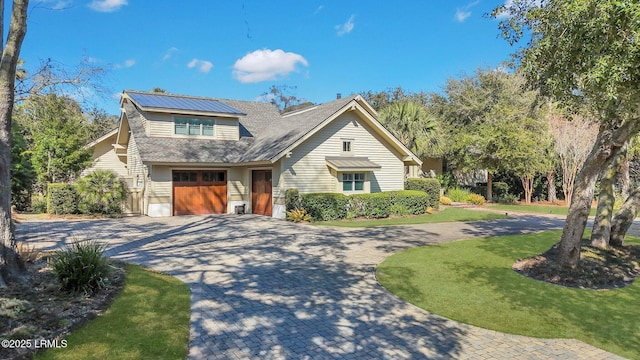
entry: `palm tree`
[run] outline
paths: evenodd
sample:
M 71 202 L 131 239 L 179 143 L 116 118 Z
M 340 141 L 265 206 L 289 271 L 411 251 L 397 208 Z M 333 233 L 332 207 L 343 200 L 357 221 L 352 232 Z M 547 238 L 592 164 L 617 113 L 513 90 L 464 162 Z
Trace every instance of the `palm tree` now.
M 436 117 L 428 111 L 424 105 L 411 101 L 397 101 L 390 104 L 381 110 L 379 118 L 381 123 L 401 142 L 417 155 L 422 158 L 427 157 L 438 157 L 442 155 L 440 136 L 440 127 Z
M 97 170 L 78 180 L 77 189 L 80 200 L 79 203 L 79 208 L 83 213 L 116 215 L 121 213 L 121 207 L 122 201 L 127 197 L 127 189 L 125 183 L 116 176 L 113 172 L 105 170 Z

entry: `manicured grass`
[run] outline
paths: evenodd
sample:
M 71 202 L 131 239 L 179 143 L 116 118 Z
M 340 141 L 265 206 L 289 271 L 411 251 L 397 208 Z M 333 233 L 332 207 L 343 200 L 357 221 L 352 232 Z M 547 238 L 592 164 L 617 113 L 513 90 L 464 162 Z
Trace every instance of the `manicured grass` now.
M 67 347 L 63 349 L 51 349 L 37 355 L 35 359 L 184 359 L 187 355 L 188 347 L 190 312 L 190 295 L 188 286 L 175 278 L 150 271 L 138 266 L 127 265 L 127 275 L 125 287 L 103 316 L 98 317 L 66 337 Z
M 493 210 L 499 210 L 509 212 L 539 213 L 544 214 L 562 215 L 566 216 L 568 212 L 568 207 L 560 206 L 549 206 L 527 205 L 516 205 L 496 204 L 492 204 L 487 207 Z M 595 215 L 596 208 L 592 207 L 590 211 L 590 215 L 593 216 Z
M 628 358 L 640 358 L 640 309 L 637 305 L 640 294 L 640 285 L 637 281 L 627 288 L 611 290 L 598 290 L 570 289 L 530 279 L 513 271 L 511 267 L 517 259 L 531 256 L 545 251 L 560 238 L 561 231 L 551 231 L 534 234 L 498 237 L 461 241 L 434 246 L 413 248 L 387 258 L 377 269 L 378 280 L 387 289 L 413 304 L 436 314 L 466 323 L 503 332 L 543 338 L 574 338 Z M 638 238 L 625 240 L 637 244 Z
M 430 214 L 402 217 L 377 219 L 332 221 L 320 222 L 311 223 L 315 225 L 338 226 L 343 227 L 364 227 L 387 226 L 443 222 L 466 221 L 474 221 L 500 219 L 508 218 L 505 215 L 482 211 L 463 209 L 465 208 L 445 208 L 447 209 Z

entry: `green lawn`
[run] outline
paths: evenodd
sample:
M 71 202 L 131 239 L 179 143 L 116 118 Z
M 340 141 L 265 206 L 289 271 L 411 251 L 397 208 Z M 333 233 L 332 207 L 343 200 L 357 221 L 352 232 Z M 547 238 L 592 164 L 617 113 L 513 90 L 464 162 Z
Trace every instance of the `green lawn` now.
M 439 245 L 410 249 L 387 258 L 377 269 L 378 279 L 384 287 L 413 304 L 436 314 L 466 323 L 503 332 L 543 338 L 575 338 L 611 352 L 630 358 L 640 358 L 640 309 L 637 305 L 640 294 L 640 285 L 637 281 L 627 288 L 601 291 L 566 288 L 534 280 L 519 274 L 511 269 L 515 260 L 543 252 L 560 239 L 561 231 L 550 231 L 535 234 L 487 238 L 462 241 Z M 638 238 L 628 241 L 638 244 Z
M 432 214 L 391 218 L 375 219 L 363 219 L 337 221 L 315 222 L 311 224 L 316 225 L 336 226 L 345 227 L 367 227 L 384 226 L 401 225 L 414 224 L 461 221 L 474 221 L 498 219 L 508 218 L 505 215 L 482 211 L 463 209 L 465 208 L 448 208 L 441 211 L 436 212 Z
M 103 316 L 98 317 L 66 337 L 67 347 L 63 349 L 51 349 L 36 355 L 37 359 L 186 359 L 188 348 L 190 309 L 190 295 L 188 285 L 172 277 L 146 270 L 140 266 L 126 265 L 127 275 L 125 287 Z
M 558 206 L 549 206 L 527 205 L 516 205 L 496 204 L 492 204 L 487 207 L 488 209 L 505 211 L 506 212 L 515 212 L 534 213 L 549 214 L 558 215 L 562 215 L 566 216 L 568 212 L 568 207 Z M 592 207 L 590 211 L 590 215 L 594 216 L 596 211 L 596 207 Z

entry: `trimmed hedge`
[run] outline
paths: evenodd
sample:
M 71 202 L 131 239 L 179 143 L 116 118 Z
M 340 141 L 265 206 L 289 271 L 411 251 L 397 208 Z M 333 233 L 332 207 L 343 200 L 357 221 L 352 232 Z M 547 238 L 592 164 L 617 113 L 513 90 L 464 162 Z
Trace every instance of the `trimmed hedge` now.
M 368 218 L 384 218 L 389 216 L 391 212 L 390 209 L 393 204 L 392 194 L 388 192 L 379 192 L 377 193 L 355 194 L 350 196 L 351 200 L 351 205 L 354 209 L 356 213 L 356 216 L 362 216 Z
M 50 183 L 47 187 L 47 196 L 46 200 L 47 206 L 47 213 L 52 214 L 74 214 L 78 213 L 78 205 L 79 199 L 75 185 L 63 183 Z
M 438 179 L 430 178 L 411 178 L 406 180 L 405 185 L 405 190 L 417 190 L 425 192 L 429 198 L 429 206 L 434 208 L 438 208 L 439 204 L 440 190 L 441 186 Z
M 286 211 L 289 212 L 298 209 L 302 207 L 299 193 L 297 189 L 295 188 L 290 188 L 285 191 L 285 199 Z
M 426 213 L 427 207 L 438 208 L 439 202 L 439 194 L 437 201 L 433 202 L 431 196 L 427 193 L 423 191 L 413 190 L 405 190 L 401 191 L 393 192 L 393 200 L 394 204 L 402 206 L 407 210 L 409 214 L 417 215 Z
M 300 196 L 300 201 L 302 206 L 307 212 L 311 216 L 311 220 L 316 221 L 321 221 L 336 220 L 345 218 L 347 214 L 347 206 L 349 202 L 349 197 L 345 195 L 337 193 L 314 193 L 310 194 L 304 194 Z
M 371 218 L 386 218 L 392 214 L 397 215 L 414 214 L 412 215 L 424 214 L 428 208 L 437 207 L 438 202 L 432 203 L 429 195 L 423 191 L 413 190 L 396 191 L 360 194 L 355 194 L 348 196 L 336 193 L 323 193 L 305 194 L 300 196 L 301 205 L 311 217 L 311 221 L 321 221 L 360 217 Z

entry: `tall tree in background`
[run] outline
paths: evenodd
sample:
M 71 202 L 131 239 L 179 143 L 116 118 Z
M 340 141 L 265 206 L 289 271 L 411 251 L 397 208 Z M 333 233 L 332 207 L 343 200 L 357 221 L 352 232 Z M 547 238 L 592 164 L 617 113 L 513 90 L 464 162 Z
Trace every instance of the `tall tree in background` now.
M 278 108 L 281 113 L 287 111 L 292 107 L 298 105 L 305 100 L 292 94 L 297 88 L 296 86 L 282 85 L 272 85 L 270 89 L 266 92 L 262 94 L 262 97 Z
M 31 127 L 32 147 L 32 161 L 40 191 L 50 182 L 66 182 L 71 181 L 77 177 L 81 171 L 89 165 L 91 160 L 91 152 L 83 148 L 89 141 L 89 124 L 83 115 L 79 104 L 74 100 L 67 97 L 61 97 L 54 94 L 46 95 L 32 95 L 16 108 L 15 115 L 21 123 L 27 123 Z
M 440 127 L 436 117 L 428 112 L 427 108 L 423 105 L 412 101 L 397 101 L 391 103 L 381 110 L 379 114 L 380 122 L 399 140 L 413 152 L 421 158 L 428 157 L 437 157 L 442 155 L 440 144 Z
M 30 204 L 32 189 L 35 178 L 35 174 L 31 160 L 31 154 L 29 150 L 29 145 L 25 138 L 26 130 L 20 123 L 14 120 L 11 125 L 12 143 L 12 149 L 11 188 L 12 204 L 19 210 L 24 210 L 28 208 Z
M 108 115 L 103 109 L 99 109 L 94 107 L 85 115 L 87 118 L 89 130 L 89 140 L 93 141 L 103 136 L 109 132 L 117 128 L 118 126 L 119 117 L 116 115 Z
M 576 177 L 572 200 L 558 248 L 560 265 L 573 268 L 579 264 L 581 240 L 584 233 L 594 193 L 595 185 L 602 169 L 607 167 L 621 150 L 626 142 L 640 129 L 638 106 L 640 99 L 640 40 L 640 2 L 632 0 L 558 0 L 541 2 L 537 0 L 514 0 L 495 9 L 491 14 L 502 19 L 499 26 L 504 38 L 512 44 L 520 40 L 525 32 L 531 34 L 531 41 L 517 56 L 520 68 L 527 76 L 530 82 L 552 97 L 570 108 L 579 109 L 588 108 L 599 122 L 599 131 L 595 144 Z
M 361 92 L 360 95 L 378 112 L 393 103 L 398 102 L 411 102 L 425 106 L 429 104 L 431 96 L 424 92 L 417 92 L 417 93 L 406 91 L 400 86 L 394 88 L 390 88 L 384 91 L 374 92 L 370 90 Z
M 567 205 L 571 203 L 574 185 L 576 176 L 593 147 L 598 131 L 597 125 L 592 121 L 585 117 L 577 115 L 570 118 L 554 110 L 548 114 L 548 124 L 553 141 L 554 152 L 559 159 L 562 173 L 562 185 L 564 197 Z
M 478 69 L 472 76 L 467 75 L 457 79 L 448 79 L 443 97 L 433 96 L 433 102 L 444 120 L 447 133 L 446 150 L 449 164 L 459 170 L 470 171 L 483 169 L 487 171 L 487 200 L 492 202 L 492 177 L 495 172 L 518 172 L 525 190 L 530 189 L 533 176 L 539 173 L 543 167 L 540 147 L 549 143 L 544 139 L 544 126 L 527 126 L 532 122 L 537 122 L 538 112 L 535 104 L 536 92 L 527 90 L 523 78 L 518 74 L 511 74 L 495 69 L 484 70 Z M 522 163 L 527 163 L 532 173 L 525 173 Z M 535 161 L 536 167 L 531 167 Z
M 2 47 L 2 55 L 0 59 L 0 234 L 1 238 L 0 243 L 0 287 L 5 286 L 8 281 L 23 278 L 21 265 L 16 246 L 11 220 L 11 124 L 15 93 L 15 84 L 17 67 L 21 46 L 26 33 L 28 0 L 14 0 L 11 12 L 11 18 L 6 43 Z M 5 39 L 3 31 L 5 27 L 4 14 L 4 1 L 0 0 L 0 43 Z

